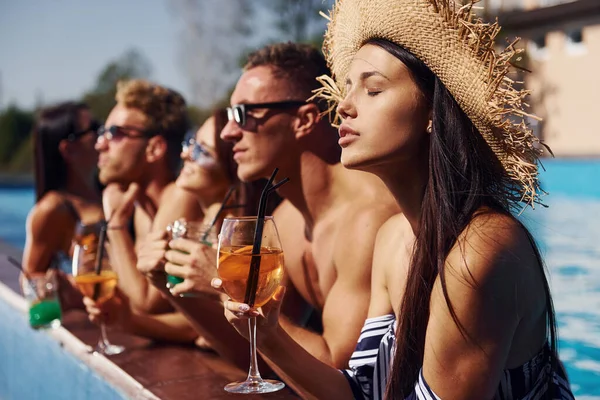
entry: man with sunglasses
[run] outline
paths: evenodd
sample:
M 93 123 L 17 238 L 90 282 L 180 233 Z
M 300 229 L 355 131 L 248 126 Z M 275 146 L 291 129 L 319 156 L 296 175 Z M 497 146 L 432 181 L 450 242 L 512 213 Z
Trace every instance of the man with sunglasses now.
M 329 72 L 322 54 L 308 45 L 286 43 L 268 46 L 251 54 L 231 97 L 232 106 L 228 110 L 229 121 L 220 137 L 234 143 L 234 158 L 238 165 L 238 176 L 244 181 L 268 178 L 276 167 L 280 169 L 278 178 L 290 177 L 290 181 L 277 191 L 285 200 L 274 213 L 283 246 L 288 281 L 280 322 L 281 327 L 310 353 L 324 362 L 339 368 L 346 367 L 357 341 L 368 311 L 372 257 L 376 234 L 381 224 L 399 211 L 394 200 L 382 183 L 372 175 L 345 169 L 341 164 L 338 132 L 322 114 L 323 106 L 307 100 L 319 85 L 316 78 Z M 321 315 L 322 331 L 312 331 L 292 322 L 287 316 L 299 310 L 298 299 L 308 303 Z M 223 341 L 224 327 L 207 319 L 207 303 L 202 307 L 188 307 L 185 312 L 201 330 L 212 331 L 211 340 Z M 192 268 L 204 265 L 214 268 L 214 260 L 195 260 Z M 223 348 L 224 353 L 238 342 L 213 343 L 216 349 Z M 184 307 L 183 300 L 172 299 Z M 262 311 L 270 309 L 268 303 Z
M 193 219 L 200 217 L 199 206 L 194 196 L 176 187 L 174 183 L 179 168 L 181 143 L 188 128 L 186 101 L 177 92 L 143 80 L 133 80 L 118 83 L 116 97 L 117 103 L 110 113 L 104 126 L 99 127 L 96 148 L 99 153 L 99 179 L 106 187 L 103 193 L 103 206 L 108 225 L 107 234 L 110 245 L 109 250 L 111 262 L 119 277 L 119 286 L 136 310 L 147 313 L 158 313 L 173 310 L 170 305 L 136 268 L 137 258 L 136 250 L 151 231 L 163 231 L 169 223 L 181 217 Z

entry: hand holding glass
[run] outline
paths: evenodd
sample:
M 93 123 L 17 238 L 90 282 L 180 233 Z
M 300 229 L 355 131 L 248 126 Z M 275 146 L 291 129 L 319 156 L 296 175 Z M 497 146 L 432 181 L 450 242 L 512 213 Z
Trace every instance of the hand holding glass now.
M 259 256 L 253 256 L 252 253 L 257 217 L 226 218 L 223 223 L 219 237 L 218 275 L 222 282 L 222 287 L 232 300 L 241 303 L 245 302 L 250 265 L 253 257 L 260 257 L 260 268 L 254 303 L 254 307 L 259 307 L 267 303 L 280 285 L 283 275 L 283 253 L 273 217 L 265 217 L 261 247 Z M 256 316 L 249 319 L 251 363 L 246 381 L 233 383 L 225 386 L 225 390 L 229 392 L 246 394 L 255 393 L 268 393 L 282 389 L 285 385 L 281 382 L 273 380 L 263 380 L 260 375 L 257 364 L 256 345 Z
M 86 245 L 78 245 L 75 246 L 73 261 L 73 274 L 77 286 L 79 290 L 83 295 L 92 299 L 100 304 L 112 298 L 114 295 L 117 284 L 117 275 L 112 269 L 105 250 L 100 266 L 99 275 L 96 271 L 96 265 L 97 253 L 95 247 L 90 248 Z M 113 355 L 118 354 L 124 351 L 124 347 L 111 344 L 107 338 L 105 324 L 100 323 L 101 335 L 96 348 L 96 352 L 106 355 Z
M 216 233 L 214 225 L 206 224 L 201 222 L 185 221 L 183 218 L 175 221 L 167 227 L 167 230 L 170 234 L 170 238 L 173 239 L 184 238 L 198 242 L 210 247 L 216 242 Z M 167 274 L 167 288 L 171 289 L 176 285 L 182 283 L 185 279 L 173 275 Z M 183 297 L 194 297 L 190 294 L 184 294 Z
M 55 328 L 61 325 L 61 307 L 59 301 L 58 288 L 55 270 L 49 270 L 45 273 L 23 277 L 22 282 L 23 293 L 29 304 L 29 322 L 31 327 L 35 329 L 46 328 Z

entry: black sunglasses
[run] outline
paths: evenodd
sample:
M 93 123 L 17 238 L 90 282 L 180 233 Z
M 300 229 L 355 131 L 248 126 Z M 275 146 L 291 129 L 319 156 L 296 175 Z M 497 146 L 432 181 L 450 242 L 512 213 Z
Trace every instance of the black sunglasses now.
M 71 141 L 72 142 L 77 140 L 86 134 L 90 132 L 92 132 L 96 133 L 100 126 L 99 122 L 95 120 L 90 121 L 90 126 L 86 129 L 72 133 L 67 136 L 67 140 Z
M 98 141 L 103 140 L 111 141 L 120 139 L 125 137 L 133 139 L 145 139 L 150 138 L 157 135 L 155 133 L 147 130 L 143 130 L 139 128 L 135 127 L 127 126 L 119 126 L 113 125 L 109 127 L 102 125 L 97 130 L 98 137 Z M 139 132 L 142 135 L 135 135 L 127 132 Z
M 286 109 L 298 107 L 307 103 L 304 101 L 294 100 L 296 101 L 285 101 L 265 103 L 243 104 L 237 104 L 227 108 L 228 121 L 234 121 L 242 128 L 244 128 L 247 122 L 247 112 L 254 109 Z

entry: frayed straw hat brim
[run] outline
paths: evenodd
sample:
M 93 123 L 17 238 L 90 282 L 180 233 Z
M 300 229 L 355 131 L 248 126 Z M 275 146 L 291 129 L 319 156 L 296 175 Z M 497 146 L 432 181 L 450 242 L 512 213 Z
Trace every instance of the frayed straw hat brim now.
M 494 41 L 500 29 L 497 23 L 489 24 L 483 22 L 472 11 L 472 3 L 462 6 L 451 0 L 338 0 L 330 14 L 323 50 L 336 81 L 322 77 L 323 88 L 318 90 L 319 95 L 335 102 L 343 97 L 344 81 L 356 52 L 369 40 L 375 38 L 388 40 L 401 46 L 423 61 L 444 84 L 484 138 L 505 169 L 508 175 L 519 187 L 519 200 L 531 205 L 538 200 L 539 192 L 537 162 L 541 149 L 536 145 L 539 141 L 533 134 L 526 121 L 526 117 L 537 118 L 524 111 L 524 99 L 528 94 L 527 90 L 517 89 L 514 82 L 508 75 L 511 66 L 509 61 L 519 52 L 512 43 L 502 52 L 496 53 Z

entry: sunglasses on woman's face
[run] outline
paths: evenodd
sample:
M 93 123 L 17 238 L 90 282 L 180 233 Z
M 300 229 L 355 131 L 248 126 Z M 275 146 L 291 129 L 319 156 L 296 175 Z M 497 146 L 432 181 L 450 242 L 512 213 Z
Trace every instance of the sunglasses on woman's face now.
M 195 138 L 190 138 L 189 140 L 182 142 L 182 151 L 187 153 L 187 158 L 192 161 L 199 165 L 204 166 L 210 166 L 215 165 L 216 161 L 215 157 L 209 152 L 205 146 L 201 144 L 196 142 Z
M 157 135 L 150 131 L 135 127 L 127 126 L 119 126 L 113 125 L 109 127 L 102 125 L 97 130 L 98 137 L 97 141 L 117 141 L 123 138 L 138 139 L 147 139 Z M 138 134 L 133 134 L 132 132 L 136 132 Z
M 71 141 L 72 142 L 77 140 L 83 136 L 90 132 L 94 132 L 96 134 L 99 127 L 100 127 L 100 123 L 95 120 L 90 121 L 90 126 L 86 129 L 72 133 L 67 136 L 67 140 Z
M 254 109 L 272 109 L 283 110 L 301 106 L 307 103 L 304 101 L 281 101 L 279 102 L 264 103 L 244 104 L 236 104 L 226 109 L 229 122 L 230 121 L 234 121 L 242 128 L 246 127 L 247 119 L 247 112 Z

